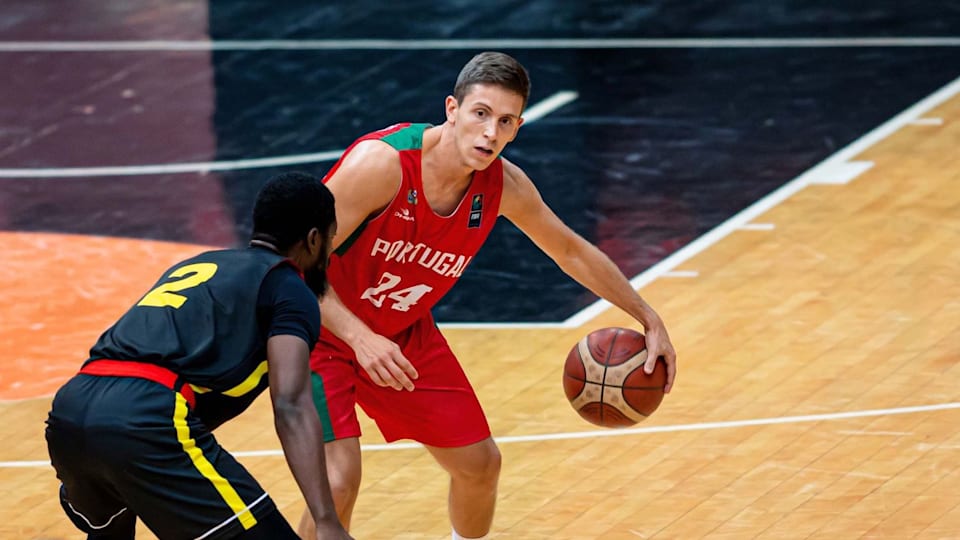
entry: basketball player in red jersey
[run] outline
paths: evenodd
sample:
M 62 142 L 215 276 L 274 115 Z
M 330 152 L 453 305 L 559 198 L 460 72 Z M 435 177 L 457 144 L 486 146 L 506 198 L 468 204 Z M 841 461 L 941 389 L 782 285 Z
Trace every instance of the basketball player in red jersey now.
M 670 391 L 676 372 L 676 355 L 663 322 L 607 256 L 564 224 L 544 202 L 533 183 L 520 168 L 500 156 L 504 147 L 516 137 L 529 93 L 529 80 L 525 68 L 509 55 L 488 51 L 475 56 L 460 72 L 454 91 L 445 101 L 446 120 L 442 125 L 400 124 L 364 136 L 351 145 L 323 181 L 335 195 L 338 227 L 328 273 L 331 289 L 322 301 L 323 329 L 310 361 L 318 396 L 327 396 L 316 404 L 326 427 L 328 473 L 341 523 L 348 526 L 361 482 L 360 430 L 355 409 L 357 403 L 376 423 L 386 440 L 411 439 L 421 442 L 450 475 L 449 512 L 455 538 L 483 538 L 491 530 L 501 458 L 476 395 L 432 317 L 430 309 L 452 287 L 485 240 L 499 215 L 505 216 L 575 280 L 633 316 L 645 329 L 648 352 L 647 371 L 651 373 L 658 356 L 666 362 L 668 376 L 664 391 Z M 300 536 L 310 539 L 311 521 L 306 512 L 301 522 Z

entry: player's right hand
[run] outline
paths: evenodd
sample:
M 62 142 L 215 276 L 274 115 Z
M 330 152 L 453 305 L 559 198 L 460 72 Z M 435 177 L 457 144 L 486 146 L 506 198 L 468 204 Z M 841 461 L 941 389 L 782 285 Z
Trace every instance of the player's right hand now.
M 397 390 L 405 389 L 411 392 L 414 388 L 413 380 L 418 379 L 418 373 L 412 364 L 403 354 L 399 346 L 394 342 L 379 334 L 371 333 L 360 339 L 355 340 L 351 345 L 354 350 L 358 362 L 375 384 Z

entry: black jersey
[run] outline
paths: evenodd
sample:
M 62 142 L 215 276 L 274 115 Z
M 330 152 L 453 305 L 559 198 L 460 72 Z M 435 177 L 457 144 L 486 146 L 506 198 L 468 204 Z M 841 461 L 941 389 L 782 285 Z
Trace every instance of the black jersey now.
M 312 348 L 319 334 L 320 316 L 317 299 L 291 261 L 263 248 L 206 252 L 174 266 L 98 340 L 82 370 L 59 389 L 53 401 L 45 432 L 52 464 L 62 482 L 61 503 L 73 523 L 93 537 L 132 538 L 138 517 L 161 538 L 297 538 L 293 530 L 280 518 L 274 502 L 241 464 L 220 446 L 211 432 L 217 425 L 241 413 L 269 384 L 266 344 L 271 335 L 298 335 Z M 308 376 L 306 353 L 302 360 L 304 377 Z M 244 533 L 256 526 L 255 534 Z
M 91 350 L 88 362 L 98 359 L 131 360 L 159 365 L 174 372 L 197 392 L 198 414 L 212 428 L 242 412 L 267 386 L 266 342 L 270 335 L 277 333 L 273 319 L 277 317 L 287 330 L 279 332 L 297 335 L 307 340 L 308 347 L 313 348 L 319 331 L 319 314 L 316 297 L 282 256 L 261 248 L 207 252 L 181 262 L 169 269 L 160 280 L 101 337 Z M 302 323 L 299 331 L 292 330 L 289 318 L 283 319 L 282 307 L 291 304 L 313 306 L 313 316 Z M 271 289 L 264 292 L 266 277 L 286 274 L 270 280 Z

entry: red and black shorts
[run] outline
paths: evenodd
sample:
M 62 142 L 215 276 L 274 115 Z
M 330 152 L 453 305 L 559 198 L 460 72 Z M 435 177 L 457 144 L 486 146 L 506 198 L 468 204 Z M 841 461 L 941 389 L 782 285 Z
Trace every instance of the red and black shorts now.
M 52 464 L 62 482 L 62 503 L 69 518 L 86 533 L 104 533 L 131 528 L 137 516 L 161 539 L 194 538 L 216 539 L 242 536 L 261 522 L 275 524 L 278 513 L 273 501 L 245 468 L 220 446 L 210 431 L 191 411 L 191 391 L 138 376 L 111 376 L 81 372 L 63 386 L 56 395 L 47 422 L 46 436 Z M 151 370 L 157 366 L 137 364 Z M 292 533 L 284 519 L 283 525 Z

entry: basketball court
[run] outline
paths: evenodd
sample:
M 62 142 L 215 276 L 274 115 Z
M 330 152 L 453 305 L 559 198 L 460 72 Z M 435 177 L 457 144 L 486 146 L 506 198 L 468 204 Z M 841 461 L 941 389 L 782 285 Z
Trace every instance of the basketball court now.
M 171 263 L 206 248 L 244 245 L 254 196 L 264 179 L 286 169 L 323 174 L 354 137 L 399 121 L 438 122 L 459 67 L 478 51 L 501 50 L 516 56 L 530 71 L 534 87 L 526 123 L 504 155 L 525 169 L 563 220 L 610 255 L 666 321 L 680 358 L 677 384 L 654 415 L 634 428 L 604 431 L 581 420 L 564 398 L 560 373 L 568 350 L 590 330 L 636 324 L 572 282 L 505 220 L 435 313 L 480 397 L 505 459 L 493 537 L 527 539 L 960 538 L 960 162 L 960 14 L 934 3 L 795 9 L 752 1 L 694 7 L 548 2 L 494 5 L 411 3 L 404 9 L 360 2 L 349 9 L 291 0 L 266 9 L 246 2 L 170 3 L 150 0 L 122 7 L 84 1 L 57 6 L 14 0 L 0 13 L 0 216 L 0 296 L 0 345 L 7 354 L 0 370 L 0 487 L 8 502 L 0 512 L 0 538 L 81 539 L 60 509 L 42 434 L 52 392 L 78 369 L 93 342 Z M 416 443 L 384 444 L 372 423 L 364 421 L 364 478 L 351 532 L 358 538 L 447 539 L 446 475 Z M 268 399 L 262 398 L 246 413 L 216 432 L 222 444 L 241 459 L 294 523 L 304 507 L 276 440 Z

